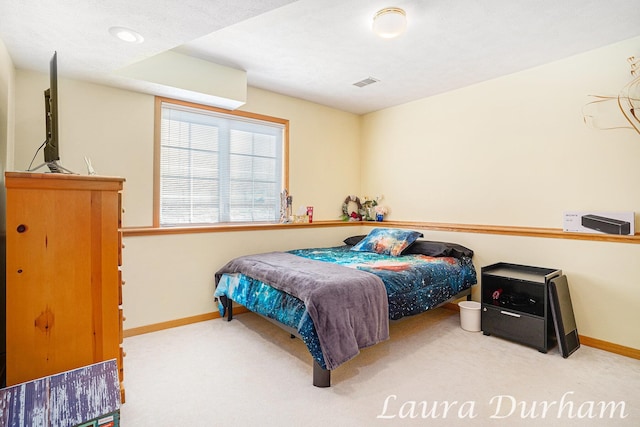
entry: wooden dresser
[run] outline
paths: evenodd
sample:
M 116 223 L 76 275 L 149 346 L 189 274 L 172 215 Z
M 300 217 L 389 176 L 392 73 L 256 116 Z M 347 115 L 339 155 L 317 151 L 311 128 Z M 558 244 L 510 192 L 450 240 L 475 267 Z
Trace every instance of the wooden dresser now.
M 122 397 L 124 402 L 122 332 L 122 281 L 120 267 L 122 263 L 121 212 L 121 195 L 124 179 L 120 178 L 62 174 L 5 172 L 6 196 L 7 261 L 6 320 L 7 328 L 6 377 L 8 386 L 111 359 L 117 359 Z

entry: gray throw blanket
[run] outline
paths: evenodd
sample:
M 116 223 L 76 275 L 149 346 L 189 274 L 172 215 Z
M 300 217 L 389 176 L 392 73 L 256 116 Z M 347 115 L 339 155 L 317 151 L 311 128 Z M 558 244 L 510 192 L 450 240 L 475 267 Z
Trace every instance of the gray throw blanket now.
M 282 252 L 273 252 L 239 257 L 226 264 L 215 275 L 217 284 L 222 274 L 240 273 L 268 284 L 275 288 L 288 293 L 303 301 L 316 329 L 327 369 L 333 369 L 357 355 L 361 349 L 385 340 L 389 338 L 388 301 L 385 286 L 380 278 L 370 273 L 332 263 L 313 260 Z

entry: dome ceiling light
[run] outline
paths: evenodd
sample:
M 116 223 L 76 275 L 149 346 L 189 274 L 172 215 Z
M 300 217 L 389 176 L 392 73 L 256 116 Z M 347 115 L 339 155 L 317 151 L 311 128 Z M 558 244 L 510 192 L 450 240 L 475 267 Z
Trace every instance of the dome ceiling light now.
M 380 10 L 374 15 L 372 29 L 374 33 L 383 38 L 394 38 L 402 34 L 406 29 L 407 25 L 406 14 L 404 10 L 396 7 L 388 7 Z

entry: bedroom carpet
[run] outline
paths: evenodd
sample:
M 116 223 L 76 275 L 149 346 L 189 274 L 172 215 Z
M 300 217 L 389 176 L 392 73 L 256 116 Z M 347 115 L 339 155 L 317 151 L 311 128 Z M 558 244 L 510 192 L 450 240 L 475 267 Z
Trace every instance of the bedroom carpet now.
M 128 338 L 124 341 L 126 402 L 121 409 L 121 425 L 158 427 L 190 425 L 207 426 L 489 426 L 640 426 L 640 361 L 584 346 L 564 360 L 555 348 L 545 353 L 495 337 L 461 330 L 457 311 L 438 309 L 390 324 L 390 340 L 367 349 L 332 373 L 332 387 L 321 389 L 312 386 L 311 358 L 304 344 L 255 314 L 249 313 L 236 316 L 231 323 L 218 319 Z

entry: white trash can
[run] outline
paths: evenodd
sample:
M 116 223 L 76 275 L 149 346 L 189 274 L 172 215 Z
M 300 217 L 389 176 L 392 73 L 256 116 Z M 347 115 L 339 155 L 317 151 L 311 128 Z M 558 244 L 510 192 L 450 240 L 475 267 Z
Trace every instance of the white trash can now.
M 460 310 L 460 316 L 461 328 L 467 331 L 476 332 L 481 331 L 481 303 L 474 301 L 462 301 L 458 303 Z

